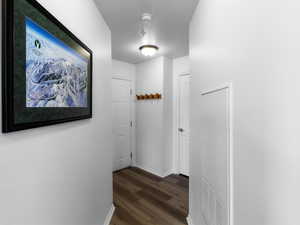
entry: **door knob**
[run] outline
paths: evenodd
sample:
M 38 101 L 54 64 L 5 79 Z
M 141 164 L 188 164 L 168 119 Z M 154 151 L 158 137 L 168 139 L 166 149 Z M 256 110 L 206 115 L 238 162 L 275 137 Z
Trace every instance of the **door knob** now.
M 178 131 L 180 132 L 184 132 L 184 129 L 183 128 L 179 128 Z

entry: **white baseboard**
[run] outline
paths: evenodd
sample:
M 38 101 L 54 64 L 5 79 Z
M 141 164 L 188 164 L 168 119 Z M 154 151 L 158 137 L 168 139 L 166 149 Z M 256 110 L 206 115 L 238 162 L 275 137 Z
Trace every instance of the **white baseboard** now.
M 108 213 L 106 217 L 105 221 L 103 225 L 109 225 L 113 216 L 115 210 L 115 206 L 113 205 L 112 204 L 111 208 Z
M 190 216 L 191 215 L 188 215 L 187 220 L 188 225 L 194 225 L 194 224 Z
M 193 221 L 191 215 L 188 215 L 187 220 L 186 218 L 188 225 L 196 225 Z M 205 223 L 201 212 L 200 214 L 200 224 L 198 225 L 206 225 L 206 223 Z
M 148 168 L 135 164 L 135 168 L 136 167 L 151 173 L 162 178 L 164 178 L 174 173 L 173 170 L 168 171 L 163 174 L 164 173 L 159 173 L 156 171 L 152 169 Z
M 144 167 L 139 165 L 134 165 L 137 167 L 141 169 L 151 173 L 155 175 L 163 178 L 164 176 L 165 175 L 161 174 L 158 172 L 152 169 Z
M 134 167 L 138 167 L 135 161 L 133 161 L 131 166 Z
M 169 170 L 171 171 L 167 171 L 164 175 L 164 177 L 166 177 L 172 174 L 175 174 L 173 170 Z

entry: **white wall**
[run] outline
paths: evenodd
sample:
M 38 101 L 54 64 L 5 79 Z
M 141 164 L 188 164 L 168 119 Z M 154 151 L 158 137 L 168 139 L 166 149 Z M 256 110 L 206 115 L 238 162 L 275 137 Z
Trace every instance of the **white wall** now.
M 122 79 L 126 80 L 135 81 L 135 75 L 136 69 L 134 64 L 132 64 L 125 62 L 113 59 L 112 62 L 112 76 L 113 78 Z
M 185 57 L 181 57 L 173 59 L 173 72 L 174 76 L 189 74 L 190 72 L 190 61 L 189 56 L 183 56 Z
M 171 126 L 170 121 L 172 121 L 172 73 L 171 60 L 164 57 L 160 57 L 136 65 L 136 94 L 157 93 L 162 93 L 163 97 L 162 100 L 152 100 L 136 101 L 136 140 L 137 162 L 137 166 L 141 167 L 160 176 L 164 176 L 170 170 L 169 165 L 168 152 L 171 152 L 170 148 L 172 148 L 172 132 L 168 133 L 172 129 Z
M 69 224 L 76 225 L 102 225 L 112 204 L 112 172 L 111 97 L 111 36 L 108 28 L 92 0 L 73 0 L 71 5 L 69 1 L 53 0 L 38 0 L 44 6 L 78 37 L 94 51 L 93 103 L 94 117 L 90 120 L 69 123 L 30 130 L 5 135 L 0 133 L 0 224 L 11 225 L 36 225 L 40 224 L 63 225 Z
M 298 214 L 300 196 L 299 192 L 300 186 L 299 173 L 300 169 L 299 132 L 299 103 L 300 90 L 298 86 L 300 81 L 299 68 L 300 49 L 299 2 L 295 1 L 278 1 L 256 0 L 252 1 L 218 0 L 201 0 L 190 25 L 190 51 L 192 76 L 191 91 L 192 100 L 191 117 L 191 183 L 191 217 L 195 225 L 201 224 L 199 216 L 200 210 L 197 202 L 201 201 L 199 197 L 199 179 L 201 175 L 199 160 L 201 152 L 198 134 L 204 129 L 202 120 L 197 119 L 202 107 L 199 103 L 201 90 L 217 86 L 226 82 L 233 82 L 233 116 L 234 198 L 234 225 L 289 225 L 300 224 L 300 218 Z
M 173 128 L 172 132 L 173 138 L 173 149 L 171 157 L 172 157 L 172 168 L 173 172 L 178 173 L 179 173 L 178 167 L 179 163 L 179 156 L 178 158 L 179 152 L 179 145 L 178 147 L 179 140 L 178 136 L 179 120 L 179 116 L 178 112 L 179 106 L 179 76 L 190 74 L 190 61 L 189 56 L 183 56 L 185 57 L 181 57 L 173 59 L 173 76 L 172 80 L 173 84 L 173 94 L 172 99 L 173 97 Z
M 173 60 L 164 57 L 164 76 L 163 74 L 164 80 L 164 100 L 163 98 L 164 108 L 163 113 L 164 131 L 163 129 L 164 135 L 163 137 L 164 141 L 164 147 L 165 153 L 164 160 L 164 175 L 168 175 L 172 173 L 173 171 L 173 128 L 174 130 L 173 121 L 173 78 L 172 74 L 173 70 Z
M 132 94 L 131 116 L 131 117 L 133 124 L 133 126 L 131 130 L 131 151 L 133 154 L 133 159 L 132 157 L 133 165 L 137 164 L 136 163 L 136 114 L 135 100 L 136 98 L 135 92 L 136 80 L 136 66 L 133 64 L 117 60 L 112 60 L 112 78 L 114 79 L 118 79 L 127 80 L 131 82 Z
M 158 174 L 162 174 L 164 169 L 163 165 L 164 163 L 163 136 L 163 100 L 152 100 L 148 101 L 142 100 L 144 101 L 136 101 L 136 145 L 137 157 L 136 161 L 137 165 L 151 172 Z M 136 65 L 136 93 L 139 95 L 149 93 L 163 93 L 163 57 L 159 57 Z

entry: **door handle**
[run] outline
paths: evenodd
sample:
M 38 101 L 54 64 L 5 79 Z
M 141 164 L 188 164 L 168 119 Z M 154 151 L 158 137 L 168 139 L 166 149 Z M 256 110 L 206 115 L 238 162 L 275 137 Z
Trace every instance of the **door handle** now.
M 184 132 L 184 129 L 183 128 L 179 128 L 178 131 L 180 132 Z

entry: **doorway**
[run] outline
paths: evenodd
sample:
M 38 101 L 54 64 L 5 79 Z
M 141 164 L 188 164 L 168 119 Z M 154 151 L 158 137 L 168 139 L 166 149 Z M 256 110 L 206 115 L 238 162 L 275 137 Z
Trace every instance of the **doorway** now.
M 113 127 L 114 149 L 114 154 L 113 167 L 114 171 L 122 169 L 127 167 L 131 165 L 132 163 L 131 137 L 132 122 L 131 117 L 131 81 L 127 80 L 112 78 L 112 93 Z
M 188 74 L 186 75 L 179 76 L 178 85 L 179 83 L 178 114 L 178 154 L 179 152 L 178 157 L 179 158 L 178 163 L 179 173 L 185 175 L 185 176 L 189 176 L 189 156 L 190 134 L 190 123 L 189 125 L 190 117 L 190 86 L 191 76 Z

